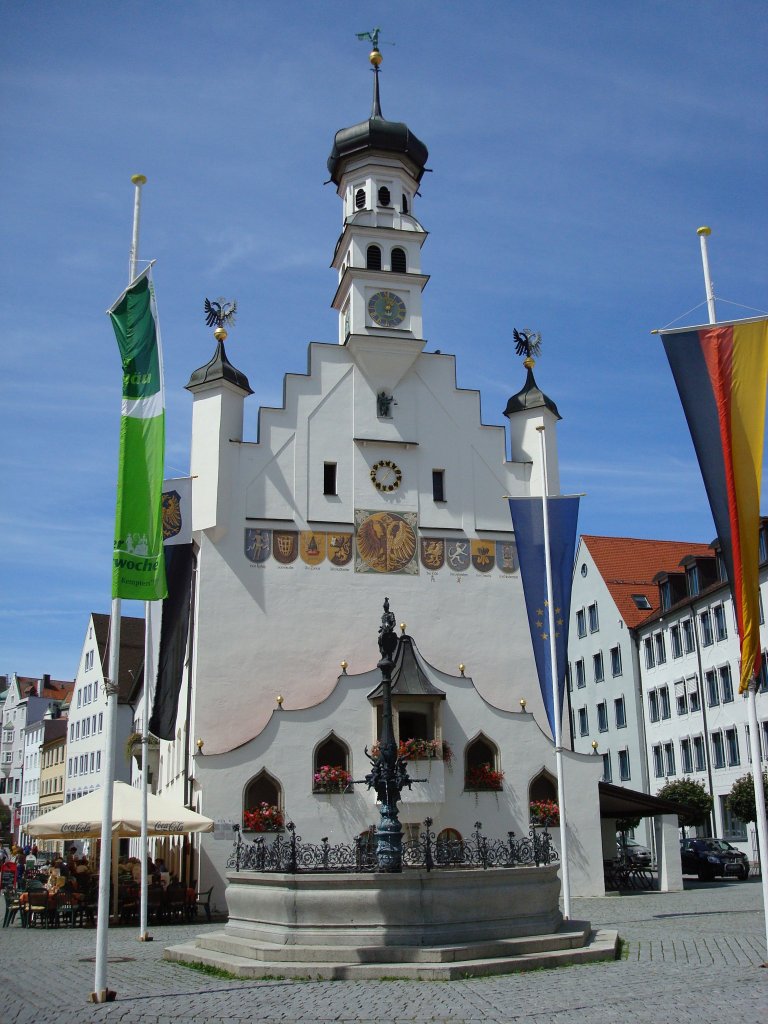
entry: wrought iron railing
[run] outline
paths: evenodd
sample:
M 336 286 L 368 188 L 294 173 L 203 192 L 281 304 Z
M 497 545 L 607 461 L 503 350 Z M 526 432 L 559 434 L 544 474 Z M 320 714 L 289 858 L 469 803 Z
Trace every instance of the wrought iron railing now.
M 325 836 L 317 843 L 305 843 L 297 833 L 294 823 L 289 821 L 285 827 L 287 836 L 279 832 L 271 843 L 262 835 L 244 842 L 239 825 L 232 826 L 236 835 L 233 851 L 227 863 L 229 870 L 292 873 L 305 873 L 375 872 L 378 867 L 376 852 L 376 834 L 374 829 L 346 844 L 330 844 Z M 417 838 L 402 841 L 402 868 L 433 869 L 468 868 L 488 869 L 500 867 L 540 866 L 558 862 L 559 856 L 546 829 L 532 828 L 526 837 L 517 838 L 511 830 L 505 839 L 489 839 L 482 831 L 482 822 L 475 822 L 475 830 L 469 839 L 439 840 L 432 829 L 433 819 L 425 818 L 424 829 Z

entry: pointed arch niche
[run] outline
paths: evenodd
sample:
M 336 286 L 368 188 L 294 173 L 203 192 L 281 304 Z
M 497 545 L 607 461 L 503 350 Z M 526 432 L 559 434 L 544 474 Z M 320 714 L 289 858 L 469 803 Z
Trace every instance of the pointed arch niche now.
M 349 745 L 332 731 L 315 746 L 312 764 L 312 789 L 314 793 L 324 793 L 328 792 L 347 793 L 351 792 L 350 751 Z
M 482 732 L 468 743 L 465 749 L 465 790 L 475 791 L 488 790 L 501 790 L 502 786 L 503 774 L 501 770 L 498 746 Z
M 243 792 L 243 831 L 282 831 L 284 820 L 284 800 L 282 786 L 266 769 L 261 769 L 246 785 Z M 267 811 L 263 809 L 266 804 Z
M 529 802 L 533 801 L 550 800 L 557 804 L 558 800 L 558 791 L 556 778 L 546 769 L 543 768 L 531 781 L 529 785 Z

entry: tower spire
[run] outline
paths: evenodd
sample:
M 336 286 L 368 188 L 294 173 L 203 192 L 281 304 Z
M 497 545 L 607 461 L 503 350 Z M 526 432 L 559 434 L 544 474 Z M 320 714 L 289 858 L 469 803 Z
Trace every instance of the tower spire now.
M 379 49 L 378 40 L 381 29 L 378 27 L 369 32 L 356 33 L 357 38 L 362 41 L 370 41 L 372 49 L 369 55 L 369 60 L 373 68 L 374 77 L 373 98 L 371 114 L 371 118 L 383 118 L 380 102 L 379 81 L 379 68 L 383 59 Z

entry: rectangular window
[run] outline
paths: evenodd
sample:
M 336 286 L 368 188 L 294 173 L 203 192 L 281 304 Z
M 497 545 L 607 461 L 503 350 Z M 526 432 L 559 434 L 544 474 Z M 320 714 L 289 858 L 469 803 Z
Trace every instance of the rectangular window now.
M 82 701 L 82 690 L 78 688 L 77 697 L 77 705 L 78 709 L 81 705 Z
M 685 683 L 680 684 L 675 684 L 676 694 L 676 708 L 678 716 L 688 714 L 688 696 L 685 689 Z
M 766 533 L 765 529 L 761 529 L 759 533 L 759 559 L 760 563 L 765 562 L 768 557 L 768 544 L 766 540 Z
M 597 705 L 598 732 L 606 732 L 608 729 L 608 723 L 607 706 L 605 702 L 602 702 Z
M 671 584 L 668 579 L 660 584 L 660 602 L 662 610 L 667 610 L 671 606 L 672 600 Z
M 664 635 L 661 631 L 655 635 L 656 662 L 660 665 L 666 663 L 666 653 Z
M 573 682 L 571 666 L 570 661 L 566 668 L 566 673 L 567 687 L 569 692 L 572 692 L 573 688 Z
M 711 616 L 709 610 L 703 612 L 699 614 L 701 642 L 704 647 L 710 646 L 713 642 L 713 634 Z
M 659 697 L 661 717 L 663 719 L 669 719 L 671 716 L 671 710 L 668 686 L 664 686 L 659 689 Z
M 655 666 L 654 651 L 651 637 L 646 637 L 644 641 L 645 666 L 648 670 Z
M 730 665 L 726 665 L 719 668 L 720 689 L 722 697 L 722 703 L 729 703 L 733 701 L 734 697 L 731 672 Z
M 578 712 L 579 724 L 579 730 L 580 736 L 587 736 L 589 732 L 588 719 L 588 711 L 586 707 L 581 707 Z
M 654 775 L 656 778 L 660 778 L 664 777 L 664 769 L 662 751 L 662 746 L 659 744 L 653 746 L 652 751 L 653 759 Z
M 695 647 L 694 640 L 693 628 L 691 619 L 685 619 L 682 623 L 683 645 L 685 654 L 693 653 Z
M 96 772 L 100 771 L 101 763 L 101 751 L 97 751 L 96 754 Z
M 598 652 L 593 657 L 593 663 L 594 679 L 595 683 L 603 682 L 604 678 L 604 669 L 602 652 Z
M 432 470 L 432 477 L 433 499 L 436 502 L 445 502 L 445 489 L 444 485 L 445 481 L 445 471 L 441 469 Z
M 700 711 L 700 699 L 698 687 L 698 680 L 697 676 L 693 676 L 686 680 L 687 690 L 688 688 L 689 705 L 690 711 L 693 713 Z
M 75 738 L 77 741 L 80 737 L 80 723 L 79 721 L 75 723 Z
M 725 730 L 725 741 L 729 766 L 738 766 L 740 762 L 738 735 L 736 727 L 732 727 Z
M 650 722 L 659 722 L 659 713 L 658 692 L 655 690 L 651 690 L 648 695 L 648 711 Z
M 720 704 L 717 676 L 715 670 L 707 670 L 705 674 L 705 684 L 707 696 L 707 701 L 709 708 Z
M 704 771 L 706 766 L 704 742 L 702 736 L 697 736 L 693 738 L 694 766 L 696 771 Z
M 622 676 L 622 669 L 621 650 L 619 645 L 618 645 L 610 649 L 611 667 L 612 677 Z
M 93 685 L 93 696 L 94 700 L 96 700 L 98 696 L 98 681 L 95 681 Z
M 675 624 L 670 629 L 672 653 L 673 660 L 682 657 L 682 645 L 680 628 L 680 624 Z
M 323 487 L 323 491 L 324 495 L 337 495 L 337 463 L 324 462 Z
M 627 723 L 626 720 L 625 701 L 623 696 L 614 700 L 614 708 L 616 728 L 619 729 L 626 728 Z
M 575 662 L 576 670 L 576 680 L 577 688 L 583 688 L 586 684 L 584 659 L 580 659 Z
M 92 772 L 94 771 L 95 761 L 95 752 L 91 752 L 90 755 L 90 771 Z
M 99 733 L 101 733 L 103 728 L 103 713 L 99 713 L 98 718 L 98 729 Z
M 595 602 L 589 606 L 588 612 L 589 618 L 589 626 L 590 634 L 599 631 L 598 608 L 597 603 Z
M 715 768 L 725 768 L 725 751 L 722 732 L 711 733 L 711 737 L 713 764 Z
M 664 744 L 664 756 L 666 772 L 666 776 L 674 776 L 676 773 L 674 746 L 672 742 L 668 742 Z
M 619 751 L 619 761 L 620 781 L 628 781 L 631 777 L 629 752 L 626 748 Z
M 577 620 L 577 633 L 580 638 L 586 636 L 586 616 L 585 609 L 583 608 L 578 610 L 576 614 Z
M 603 781 L 609 783 L 612 781 L 612 774 L 610 753 L 602 753 L 603 767 Z
M 727 629 L 725 612 L 722 604 L 718 604 L 713 607 L 713 611 L 715 634 L 717 641 L 721 641 L 727 639 Z
M 745 823 L 732 814 L 730 808 L 727 796 L 720 796 L 721 816 L 723 824 L 723 830 L 722 835 L 726 840 L 735 841 L 747 841 L 747 831 Z
M 691 774 L 693 770 L 693 763 L 691 746 L 691 742 L 690 738 L 683 738 L 680 743 L 682 770 L 684 774 Z
M 761 725 L 762 754 L 763 758 L 768 759 L 768 721 L 763 721 Z

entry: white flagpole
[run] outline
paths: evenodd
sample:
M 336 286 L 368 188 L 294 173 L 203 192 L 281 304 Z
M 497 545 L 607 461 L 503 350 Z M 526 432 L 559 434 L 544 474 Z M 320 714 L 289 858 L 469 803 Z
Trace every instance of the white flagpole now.
M 756 706 L 757 680 L 753 674 L 748 687 L 747 700 L 750 750 L 757 822 L 758 855 L 760 864 L 766 944 L 766 949 L 768 953 L 768 818 L 766 814 L 760 743 L 760 737 Z M 700 239 L 707 300 L 709 324 L 717 324 L 714 295 L 710 273 L 706 238 L 711 234 L 711 228 L 704 226 L 696 229 Z
M 107 988 L 108 933 L 109 924 L 112 845 L 112 819 L 114 788 L 120 646 L 121 611 L 121 598 L 113 598 L 111 604 L 108 677 L 105 683 L 107 702 L 105 721 L 106 746 L 103 791 L 96 946 L 94 990 L 91 994 L 90 1001 L 97 1003 L 112 1001 L 116 994 Z M 140 198 L 141 187 L 146 181 L 145 175 L 136 174 L 130 178 L 135 187 L 133 228 L 129 264 L 129 287 L 135 278 L 138 253 Z
M 564 919 L 570 920 L 571 916 L 567 818 L 562 747 L 561 711 L 555 629 L 555 614 L 553 594 L 548 508 L 548 488 L 545 429 L 543 425 L 536 428 L 540 435 L 540 442 L 542 466 L 543 493 L 542 497 L 546 572 L 548 619 L 551 669 L 555 725 L 554 733 L 559 809 L 562 865 L 562 879 L 564 910 Z

